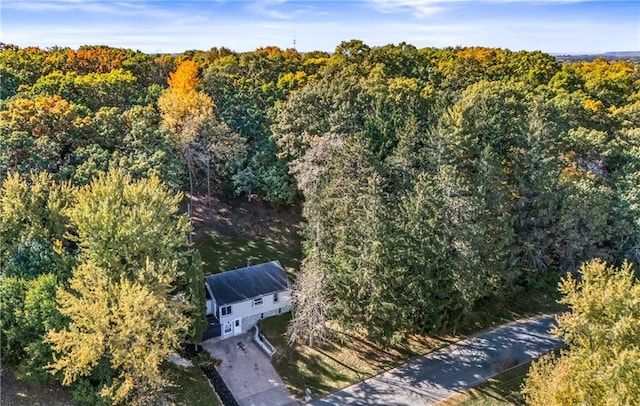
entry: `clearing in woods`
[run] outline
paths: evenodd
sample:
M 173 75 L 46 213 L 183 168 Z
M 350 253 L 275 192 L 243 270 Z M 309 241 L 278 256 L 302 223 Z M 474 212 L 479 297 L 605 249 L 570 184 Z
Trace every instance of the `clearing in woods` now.
M 194 197 L 194 211 L 193 215 L 194 233 L 194 247 L 198 249 L 202 258 L 205 275 L 231 270 L 246 266 L 249 261 L 253 264 L 275 260 L 279 260 L 286 270 L 290 278 L 295 278 L 295 270 L 299 268 L 302 255 L 299 232 L 302 219 L 299 206 L 279 208 L 275 208 L 260 199 L 254 199 L 250 202 L 245 198 L 237 198 L 226 204 L 217 198 L 210 198 L 208 206 L 204 197 Z

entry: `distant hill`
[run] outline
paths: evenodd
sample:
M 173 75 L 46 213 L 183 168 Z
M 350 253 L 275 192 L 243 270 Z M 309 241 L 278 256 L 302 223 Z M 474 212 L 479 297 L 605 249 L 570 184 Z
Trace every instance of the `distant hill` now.
M 640 57 L 640 51 L 626 51 L 622 52 L 608 52 L 603 55 L 609 56 L 620 57 Z
M 609 60 L 627 60 L 631 61 L 640 62 L 640 51 L 618 51 L 614 52 L 609 52 L 597 54 L 550 54 L 555 57 L 558 62 L 568 62 L 591 61 L 598 58 L 603 58 Z

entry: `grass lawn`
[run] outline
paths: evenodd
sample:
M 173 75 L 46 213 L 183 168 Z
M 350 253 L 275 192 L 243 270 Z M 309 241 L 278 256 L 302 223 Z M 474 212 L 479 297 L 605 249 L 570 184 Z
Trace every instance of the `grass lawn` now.
M 298 344 L 291 346 L 287 345 L 285 333 L 290 316 L 289 314 L 263 320 L 260 324 L 262 332 L 275 347 L 277 351 L 272 360 L 273 364 L 292 394 L 299 398 L 303 398 L 305 388 L 310 388 L 314 398 L 391 368 L 410 359 L 449 344 L 454 338 L 440 339 L 414 336 L 405 343 L 388 348 L 381 347 L 358 335 L 342 333 L 336 330 L 332 340 L 322 345 L 313 348 Z
M 222 404 L 217 395 L 211 387 L 206 377 L 200 369 L 196 367 L 181 367 L 170 364 L 164 367 L 168 378 L 174 386 L 167 391 L 170 400 L 170 404 L 174 406 L 221 406 Z
M 244 235 L 239 235 L 211 230 L 194 242 L 194 247 L 199 250 L 203 263 L 203 270 L 206 275 L 218 273 L 224 271 L 245 267 L 248 259 L 254 264 L 276 260 L 280 261 L 287 271 L 290 278 L 294 277 L 294 271 L 299 265 L 302 255 L 299 241 L 291 242 L 277 241 L 266 238 L 260 238 Z
M 15 371 L 4 366 L 0 367 L 0 405 L 5 406 L 26 406 L 39 405 L 66 406 L 72 406 L 76 404 L 72 399 L 69 388 L 61 386 L 55 383 L 34 383 L 23 380 L 16 379 Z
M 72 400 L 70 389 L 53 383 L 32 383 L 16 379 L 12 371 L 7 368 L 2 368 L 0 377 L 0 381 L 2 386 L 0 404 L 4 406 L 26 406 L 37 405 L 70 406 L 77 404 Z M 162 369 L 174 387 L 168 389 L 169 405 L 174 406 L 221 406 L 218 396 L 214 392 L 205 376 L 200 369 L 195 367 L 187 368 L 180 367 L 170 364 L 165 364 Z
M 524 402 L 520 393 L 520 389 L 529 369 L 530 363 L 526 363 L 497 375 L 493 378 L 475 388 L 470 389 L 455 395 L 439 403 L 438 406 L 473 406 L 524 405 Z

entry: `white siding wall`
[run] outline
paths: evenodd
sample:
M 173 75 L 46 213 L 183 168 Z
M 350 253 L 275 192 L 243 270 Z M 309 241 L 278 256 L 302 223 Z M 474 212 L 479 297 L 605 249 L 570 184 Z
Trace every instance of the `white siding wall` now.
M 208 296 L 211 298 L 206 300 L 207 308 L 207 315 L 211 314 L 216 315 L 217 313 L 217 305 L 215 297 L 213 296 L 211 291 L 207 283 L 205 283 L 205 287 L 208 292 Z
M 232 304 L 232 311 L 230 315 L 222 316 L 221 313 L 219 318 L 223 331 L 223 338 L 229 337 L 234 334 L 224 335 L 224 328 L 225 322 L 232 321 L 241 317 L 242 321 L 242 332 L 248 331 L 255 326 L 263 313 L 265 317 L 276 315 L 284 312 L 290 311 L 291 307 L 291 295 L 290 290 L 278 292 L 278 302 L 273 303 L 273 294 L 262 296 L 263 302 L 262 306 L 253 307 L 253 299 L 246 301 Z M 223 306 L 219 306 L 221 309 Z

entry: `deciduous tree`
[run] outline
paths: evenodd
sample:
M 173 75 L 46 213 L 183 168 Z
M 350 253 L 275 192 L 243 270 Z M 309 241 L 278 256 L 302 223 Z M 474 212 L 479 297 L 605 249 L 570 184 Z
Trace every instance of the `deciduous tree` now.
M 187 217 L 179 214 L 180 194 L 175 195 L 157 177 L 135 181 L 125 171 L 113 170 L 95 178 L 92 183 L 76 190 L 73 204 L 66 210 L 72 227 L 68 237 L 79 246 L 79 266 L 75 268 L 68 289 L 59 289 L 60 312 L 71 320 L 68 328 L 50 332 L 47 337 L 57 355 L 51 371 L 63 373 L 65 386 L 90 375 L 105 361 L 113 372 L 114 382 L 100 382 L 103 396 L 115 403 L 131 402 L 150 403 L 157 401 L 157 392 L 165 383 L 161 376 L 160 365 L 181 342 L 202 331 L 204 300 L 201 292 L 195 293 L 191 283 L 197 279 L 201 288 L 203 276 L 197 257 L 190 261 L 186 235 L 190 230 Z
M 564 340 L 568 347 L 557 356 L 546 356 L 533 363 L 524 387 L 525 398 L 530 405 L 566 405 L 587 404 L 610 405 L 635 404 L 640 397 L 640 286 L 630 265 L 625 263 L 619 269 L 600 260 L 594 260 L 581 266 L 579 281 L 569 274 L 560 284 L 560 291 L 564 296 L 560 302 L 569 305 L 570 311 L 557 317 L 558 324 L 552 332 Z
M 171 299 L 172 283 L 176 279 L 177 268 L 165 262 L 148 262 L 133 278 L 122 275 L 116 276 L 89 260 L 75 269 L 74 276 L 70 281 L 70 289 L 58 291 L 61 313 L 70 319 L 69 329 L 49 332 L 48 337 L 57 355 L 50 368 L 63 374 L 63 384 L 69 385 L 82 377 L 89 376 L 102 359 L 106 357 L 114 375 L 113 383 L 103 382 L 101 395 L 114 403 L 153 404 L 159 400 L 160 390 L 168 384 L 161 374 L 160 366 L 178 347 L 190 323 L 184 314 L 184 304 Z

